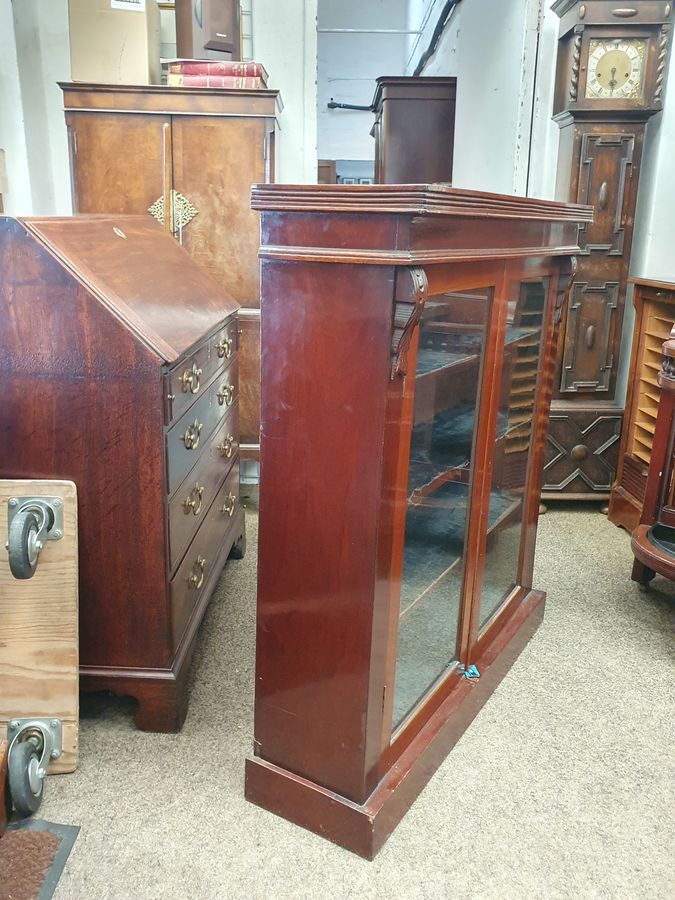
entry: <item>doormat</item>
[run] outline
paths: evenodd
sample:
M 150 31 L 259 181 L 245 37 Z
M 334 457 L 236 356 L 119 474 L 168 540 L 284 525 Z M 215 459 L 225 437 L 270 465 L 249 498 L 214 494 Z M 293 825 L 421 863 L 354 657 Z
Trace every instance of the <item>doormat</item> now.
M 52 897 L 79 831 L 79 827 L 60 825 L 38 820 L 25 820 L 10 824 L 0 841 L 0 900 L 48 900 Z

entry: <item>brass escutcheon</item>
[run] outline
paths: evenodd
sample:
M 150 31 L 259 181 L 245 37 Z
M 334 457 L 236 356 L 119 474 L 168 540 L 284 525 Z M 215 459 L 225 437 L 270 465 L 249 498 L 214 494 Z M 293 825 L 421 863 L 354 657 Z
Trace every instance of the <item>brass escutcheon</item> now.
M 230 492 L 221 510 L 222 513 L 231 517 L 233 516 L 236 506 L 237 499 L 235 495 Z
M 206 558 L 199 556 L 193 566 L 193 571 L 188 580 L 189 587 L 196 589 L 200 589 L 204 581 L 204 575 L 206 562 Z
M 196 419 L 195 419 L 194 423 L 187 428 L 182 438 L 184 442 L 186 449 L 190 450 L 195 449 L 198 447 L 201 432 L 203 428 L 203 424 Z
M 197 367 L 195 362 L 193 363 L 192 368 L 184 372 L 181 378 L 181 380 L 183 387 L 183 392 L 188 392 L 195 394 L 200 390 L 200 378 L 202 374 L 202 369 Z
M 219 450 L 222 456 L 224 456 L 229 459 L 232 456 L 234 447 L 234 435 L 228 435 L 224 440 L 218 447 Z
M 216 345 L 217 356 L 220 358 L 230 358 L 232 354 L 233 342 L 233 338 L 229 337 L 220 340 Z
M 202 500 L 204 492 L 204 486 L 200 486 L 197 481 L 189 496 L 184 502 L 184 511 L 187 516 L 191 511 L 194 516 L 198 516 L 202 507 Z
M 234 386 L 230 384 L 224 384 L 216 395 L 220 406 L 224 404 L 229 407 L 233 401 L 235 390 Z

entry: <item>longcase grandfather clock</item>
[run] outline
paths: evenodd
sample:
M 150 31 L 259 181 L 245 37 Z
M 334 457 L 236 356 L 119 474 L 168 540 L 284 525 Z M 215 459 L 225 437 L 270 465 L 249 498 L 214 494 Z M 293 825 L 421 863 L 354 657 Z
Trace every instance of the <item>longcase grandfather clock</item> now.
M 561 329 L 546 459 L 544 499 L 607 499 L 616 468 L 623 408 L 617 393 L 617 375 L 626 289 L 644 134 L 648 119 L 662 109 L 673 4 L 664 0 L 584 0 L 559 0 L 551 7 L 561 17 L 553 117 L 561 128 L 556 198 L 594 206 L 594 222 L 580 226 L 578 267 L 570 293 L 565 327 Z

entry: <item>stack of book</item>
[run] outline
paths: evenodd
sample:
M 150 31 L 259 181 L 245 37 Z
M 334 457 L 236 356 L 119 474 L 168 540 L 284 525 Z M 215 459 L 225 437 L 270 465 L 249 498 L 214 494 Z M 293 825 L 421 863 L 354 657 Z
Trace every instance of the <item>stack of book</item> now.
M 245 62 L 206 60 L 173 60 L 167 64 L 167 82 L 168 86 L 252 89 L 264 89 L 267 85 L 267 73 L 261 64 L 253 62 Z

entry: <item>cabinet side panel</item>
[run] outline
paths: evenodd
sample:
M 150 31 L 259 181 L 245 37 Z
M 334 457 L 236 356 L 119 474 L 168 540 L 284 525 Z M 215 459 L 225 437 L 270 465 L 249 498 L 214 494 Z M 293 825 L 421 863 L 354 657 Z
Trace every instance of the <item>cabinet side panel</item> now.
M 391 361 L 393 270 L 387 267 L 264 262 L 262 266 L 262 377 L 261 474 L 255 730 L 255 748 L 259 756 L 357 802 L 365 800 L 364 768 L 385 401 Z
M 162 506 L 164 493 L 160 363 L 18 224 L 6 220 L 0 225 L 0 332 L 2 336 L 0 375 L 3 385 L 3 401 L 0 405 L 0 477 L 66 479 L 75 481 L 78 490 L 81 665 L 161 666 L 167 663 L 166 584 Z

